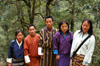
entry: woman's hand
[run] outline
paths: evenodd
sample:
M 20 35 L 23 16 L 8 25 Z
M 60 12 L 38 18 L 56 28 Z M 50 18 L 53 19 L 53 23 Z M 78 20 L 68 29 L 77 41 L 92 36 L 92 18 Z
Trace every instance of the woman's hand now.
M 9 63 L 8 66 L 12 66 L 12 63 Z
M 59 60 L 60 58 L 60 56 L 58 55 L 56 55 L 56 59 Z
M 70 66 L 72 66 L 72 59 L 70 59 Z

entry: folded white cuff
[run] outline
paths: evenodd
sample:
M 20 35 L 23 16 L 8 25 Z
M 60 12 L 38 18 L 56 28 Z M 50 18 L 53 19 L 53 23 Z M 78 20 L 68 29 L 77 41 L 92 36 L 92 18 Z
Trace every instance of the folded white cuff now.
M 38 55 L 43 55 L 42 51 L 42 47 L 38 47 Z
M 26 55 L 25 57 L 24 55 L 25 61 L 25 63 L 30 63 L 30 59 L 28 55 Z
M 81 64 L 88 66 L 89 64 L 89 63 L 83 60 L 83 63 Z
M 70 56 L 71 58 L 73 54 L 73 53 L 71 51 Z
M 9 63 L 12 63 L 12 58 L 8 58 L 5 60 Z

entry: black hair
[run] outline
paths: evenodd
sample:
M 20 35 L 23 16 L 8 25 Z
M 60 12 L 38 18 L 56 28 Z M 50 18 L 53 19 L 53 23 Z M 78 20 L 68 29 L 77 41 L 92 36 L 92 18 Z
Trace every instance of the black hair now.
M 31 24 L 27 27 L 29 31 L 29 27 L 34 26 L 35 30 L 36 28 L 37 27 L 33 24 Z
M 21 32 L 22 34 L 24 33 L 20 30 L 18 30 L 15 32 L 15 36 L 17 36 L 17 34 Z
M 47 16 L 45 19 L 46 22 L 46 19 L 51 18 L 53 22 L 54 20 L 52 16 Z
M 67 21 L 66 20 L 62 20 L 59 24 L 59 32 L 61 33 L 62 32 L 61 27 L 62 24 L 66 23 L 68 26 L 67 34 L 68 32 L 69 34 L 69 25 Z
M 81 27 L 81 31 L 79 32 L 83 32 L 82 28 L 82 24 L 86 21 L 90 24 L 90 27 L 88 31 L 88 34 L 93 34 L 93 30 L 92 21 L 89 19 L 84 19 L 82 22 Z

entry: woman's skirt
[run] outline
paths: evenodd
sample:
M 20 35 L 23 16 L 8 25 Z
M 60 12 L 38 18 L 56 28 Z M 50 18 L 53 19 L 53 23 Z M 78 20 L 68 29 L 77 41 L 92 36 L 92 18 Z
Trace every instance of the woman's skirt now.
M 69 66 L 70 64 L 70 53 L 68 54 L 59 54 L 60 57 L 59 62 L 56 58 L 56 66 Z
M 24 66 L 25 64 L 24 59 L 14 59 L 13 57 L 12 62 L 12 66 Z
M 79 54 L 81 55 L 76 54 L 74 58 L 72 60 L 72 66 L 81 66 L 84 58 L 84 55 Z

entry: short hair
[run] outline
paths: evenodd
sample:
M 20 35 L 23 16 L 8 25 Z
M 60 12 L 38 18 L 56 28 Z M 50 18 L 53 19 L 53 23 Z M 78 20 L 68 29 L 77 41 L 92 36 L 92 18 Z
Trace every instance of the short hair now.
M 29 24 L 31 25 L 28 25 L 27 29 L 28 28 L 29 31 L 29 27 L 34 26 L 35 30 L 36 28 L 37 27 L 33 24 Z
M 15 32 L 15 36 L 17 36 L 17 34 L 21 32 L 22 34 L 24 33 L 20 30 L 18 30 Z
M 54 20 L 52 16 L 46 16 L 45 20 L 46 22 L 46 19 L 51 18 L 53 22 Z
M 62 24 L 66 23 L 68 26 L 68 30 L 65 32 L 69 33 L 69 25 L 67 21 L 66 20 L 62 20 L 59 24 L 59 32 L 61 33 L 62 32 L 61 27 Z
M 93 30 L 92 21 L 89 19 L 84 19 L 82 22 L 80 30 L 82 30 L 79 32 L 83 32 L 82 25 L 86 20 L 90 25 L 90 29 L 88 30 L 88 34 L 93 34 Z

